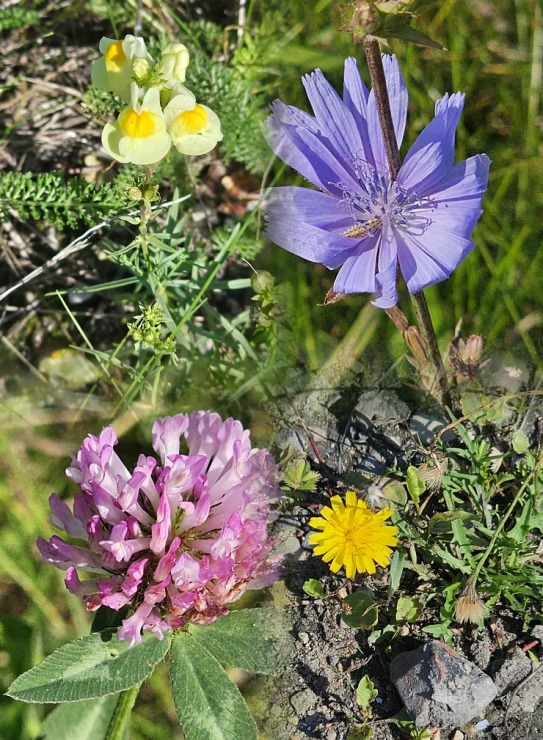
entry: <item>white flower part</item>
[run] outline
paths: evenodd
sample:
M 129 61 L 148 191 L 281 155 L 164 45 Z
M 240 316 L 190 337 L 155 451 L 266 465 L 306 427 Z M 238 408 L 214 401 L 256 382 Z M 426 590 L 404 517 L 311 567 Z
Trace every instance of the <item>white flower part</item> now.
M 166 88 L 172 88 L 176 85 L 185 81 L 186 71 L 189 61 L 189 53 L 186 47 L 180 43 L 172 43 L 165 47 L 161 53 L 161 59 L 156 67 L 159 75 L 165 82 Z
M 107 152 L 115 159 L 120 162 L 144 165 L 149 165 L 157 163 L 167 155 L 171 147 L 171 139 L 166 130 L 166 126 L 160 102 L 160 93 L 158 87 L 152 87 L 146 92 L 142 101 L 138 102 L 139 89 L 134 81 L 131 89 L 132 97 L 130 105 L 123 109 L 115 122 L 106 124 L 102 134 L 102 143 Z
M 167 129 L 171 137 L 172 142 L 178 151 L 183 154 L 194 155 L 204 154 L 212 150 L 223 137 L 218 116 L 209 107 L 197 103 L 193 94 L 181 84 L 174 88 L 172 98 L 165 108 L 164 113 Z
M 91 78 L 93 85 L 99 89 L 112 92 L 117 95 L 125 102 L 131 102 L 131 87 L 133 79 L 132 62 L 136 59 L 146 61 L 148 65 L 152 64 L 152 58 L 148 53 L 143 38 L 128 35 L 122 40 L 117 40 L 104 37 L 99 41 L 99 49 L 102 55 L 99 59 L 95 61 L 91 69 Z

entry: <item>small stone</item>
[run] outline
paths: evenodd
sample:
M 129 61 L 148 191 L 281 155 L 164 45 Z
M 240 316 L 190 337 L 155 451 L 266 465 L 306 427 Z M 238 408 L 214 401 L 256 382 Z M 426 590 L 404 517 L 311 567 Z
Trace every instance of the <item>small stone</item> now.
M 442 641 L 433 640 L 415 650 L 396 657 L 392 662 L 390 668 L 391 678 L 403 702 L 407 712 L 417 726 L 457 727 L 466 723 L 481 713 L 493 700 L 497 694 L 497 689 L 491 678 L 485 674 L 475 665 L 459 655 Z
M 305 645 L 309 643 L 310 639 L 308 633 L 306 632 L 300 632 L 298 635 L 300 642 Z
M 528 655 L 518 647 L 502 659 L 499 659 L 493 662 L 491 671 L 493 675 L 494 681 L 500 694 L 504 694 L 512 690 L 532 672 L 532 663 Z
M 318 697 L 309 689 L 305 689 L 291 696 L 290 702 L 298 717 L 302 717 L 313 711 L 318 701 Z

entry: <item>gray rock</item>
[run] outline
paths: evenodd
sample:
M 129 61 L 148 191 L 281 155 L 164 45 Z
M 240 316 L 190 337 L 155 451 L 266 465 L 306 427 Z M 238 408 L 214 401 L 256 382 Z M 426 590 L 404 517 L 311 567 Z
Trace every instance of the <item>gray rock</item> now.
M 441 641 L 433 640 L 415 650 L 396 657 L 392 662 L 390 668 L 391 679 L 403 702 L 407 712 L 417 726 L 457 727 L 468 722 L 481 713 L 493 700 L 497 694 L 497 689 L 492 679 L 481 671 L 477 666 L 455 653 L 451 648 Z
M 527 654 L 517 647 L 514 651 L 508 654 L 505 658 L 494 661 L 491 668 L 491 672 L 495 683 L 500 694 L 504 694 L 513 689 L 532 672 L 532 662 Z

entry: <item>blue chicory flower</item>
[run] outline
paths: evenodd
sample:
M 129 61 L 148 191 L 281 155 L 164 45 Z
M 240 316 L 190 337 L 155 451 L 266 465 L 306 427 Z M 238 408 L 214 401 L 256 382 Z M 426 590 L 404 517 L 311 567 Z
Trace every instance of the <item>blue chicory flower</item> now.
M 296 187 L 273 187 L 265 204 L 268 237 L 283 248 L 312 262 L 321 263 L 329 269 L 341 268 L 334 282 L 334 293 L 377 293 L 374 305 L 388 309 L 397 303 L 396 276 L 398 263 L 410 293 L 415 293 L 448 277 L 473 248 L 472 231 L 481 213 L 481 200 L 487 184 L 490 159 L 483 153 L 454 165 L 455 132 L 464 103 L 464 94 L 446 95 L 436 103 L 434 119 L 423 130 L 407 154 L 395 181 L 390 174 L 373 91 L 369 92 L 360 77 L 354 58 L 345 60 L 343 99 L 335 92 L 319 69 L 302 79 L 315 117 L 277 100 L 272 105 L 273 114 L 268 121 L 268 139 L 276 154 L 319 190 Z M 395 56 L 382 55 L 397 144 L 401 145 L 405 128 L 408 100 L 407 91 Z

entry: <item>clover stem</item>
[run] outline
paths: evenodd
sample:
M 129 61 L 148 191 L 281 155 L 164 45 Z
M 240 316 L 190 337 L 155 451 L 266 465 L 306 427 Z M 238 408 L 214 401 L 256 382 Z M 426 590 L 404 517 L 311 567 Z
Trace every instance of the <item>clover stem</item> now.
M 400 169 L 401 163 L 386 84 L 386 79 L 379 44 L 376 38 L 367 35 L 363 43 L 373 89 L 388 162 L 392 180 L 396 179 Z M 445 370 L 425 297 L 422 291 L 411 295 L 411 298 L 416 316 L 426 360 L 426 367 L 420 367 L 420 359 L 415 356 L 419 370 L 423 378 L 427 376 L 430 369 L 432 380 L 430 391 L 436 400 L 444 406 L 451 406 L 450 391 Z M 398 324 L 390 314 L 391 308 L 387 312 L 399 329 Z
M 120 693 L 118 700 L 109 725 L 103 740 L 121 740 L 124 738 L 127 725 L 132 709 L 139 691 L 140 685 L 138 685 Z

